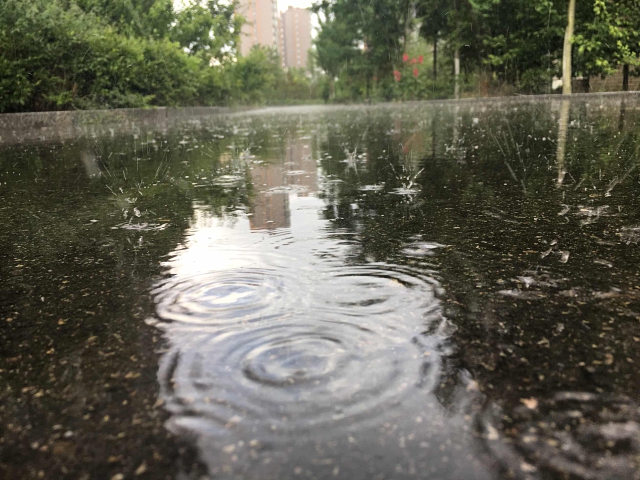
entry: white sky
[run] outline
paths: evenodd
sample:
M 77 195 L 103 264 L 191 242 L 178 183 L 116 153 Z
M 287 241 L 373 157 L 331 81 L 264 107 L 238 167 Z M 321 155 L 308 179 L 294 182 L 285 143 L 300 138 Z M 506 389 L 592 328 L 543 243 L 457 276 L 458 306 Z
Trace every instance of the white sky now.
M 278 11 L 284 11 L 290 6 L 301 8 L 310 8 L 314 0 L 277 0 Z M 189 3 L 185 0 L 174 0 L 174 4 L 178 9 L 182 8 L 184 4 Z
M 315 0 L 277 0 L 278 11 L 282 12 L 286 10 L 289 6 L 300 8 L 310 8 L 314 1 Z M 317 32 L 318 24 L 316 15 L 312 15 L 312 28 L 313 26 L 312 36 L 314 39 Z M 188 0 L 174 0 L 174 6 L 179 9 L 183 8 L 184 5 L 188 3 Z
M 277 0 L 278 11 L 282 12 L 286 10 L 289 6 L 300 8 L 310 8 L 314 1 L 315 0 Z M 316 15 L 312 14 L 311 22 L 312 24 L 312 38 L 316 37 L 318 26 L 319 28 L 317 17 Z
M 309 8 L 312 4 L 314 0 L 277 0 L 278 10 L 282 11 L 286 10 L 289 6 L 300 8 Z

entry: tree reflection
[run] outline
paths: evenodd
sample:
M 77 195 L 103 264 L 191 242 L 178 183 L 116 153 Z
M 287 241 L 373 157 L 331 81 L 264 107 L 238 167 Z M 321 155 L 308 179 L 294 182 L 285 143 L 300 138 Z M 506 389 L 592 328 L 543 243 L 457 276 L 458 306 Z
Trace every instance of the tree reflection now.
M 570 100 L 566 99 L 561 101 L 560 113 L 558 123 L 556 159 L 557 176 L 556 183 L 557 187 L 562 186 L 566 174 L 565 167 L 565 160 L 569 119 L 571 104 Z

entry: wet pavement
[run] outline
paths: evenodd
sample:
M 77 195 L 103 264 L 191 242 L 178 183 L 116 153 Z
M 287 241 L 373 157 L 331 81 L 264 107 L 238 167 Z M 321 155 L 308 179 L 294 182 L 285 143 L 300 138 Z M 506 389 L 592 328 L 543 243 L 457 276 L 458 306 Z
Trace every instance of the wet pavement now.
M 360 107 L 301 107 L 238 112 L 200 109 L 14 116 L 0 119 L 0 478 L 176 479 L 640 479 L 640 244 L 640 126 L 640 97 L 625 95 L 563 99 L 430 103 Z

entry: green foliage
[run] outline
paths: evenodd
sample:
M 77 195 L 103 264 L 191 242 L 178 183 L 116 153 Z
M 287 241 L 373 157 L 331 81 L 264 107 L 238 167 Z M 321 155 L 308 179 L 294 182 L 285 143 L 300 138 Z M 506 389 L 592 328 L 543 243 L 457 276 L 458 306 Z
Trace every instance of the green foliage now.
M 328 74 L 326 97 L 341 100 L 356 100 L 364 97 L 404 99 L 439 98 L 453 94 L 452 60 L 456 51 L 461 61 L 463 89 L 475 90 L 532 93 L 550 93 L 553 76 L 561 76 L 563 40 L 567 22 L 567 0 L 387 0 L 320 0 L 313 9 L 321 16 L 321 29 L 315 42 L 318 63 Z M 613 73 L 622 65 L 634 66 L 640 74 L 640 11 L 637 0 L 581 0 L 577 5 L 574 41 L 573 70 L 578 75 L 604 75 Z M 405 52 L 414 58 L 409 33 L 416 23 L 419 35 L 429 43 L 421 52 L 425 58 L 430 57 L 432 76 L 421 65 L 418 77 L 413 77 L 413 66 L 408 72 L 400 59 Z M 392 69 L 400 73 L 401 80 L 390 81 Z M 373 83 L 373 93 L 369 95 L 369 83 L 372 78 L 379 81 Z M 437 45 L 437 70 L 433 61 Z
M 563 38 L 566 25 L 566 8 L 564 0 L 470 0 L 471 8 L 477 15 L 483 38 L 480 54 L 482 58 L 482 63 L 488 67 L 497 80 L 514 85 L 520 90 L 531 93 L 546 92 L 550 87 L 552 76 L 560 74 Z
M 234 100 L 242 102 L 246 102 L 263 104 L 267 102 L 270 94 L 282 80 L 283 73 L 279 65 L 280 62 L 276 52 L 271 49 L 258 46 L 254 46 L 248 55 L 243 57 L 239 57 L 237 62 L 234 67 L 233 76 L 235 82 L 234 91 L 237 92 Z
M 197 97 L 199 61 L 184 54 L 178 45 L 164 38 L 150 39 L 122 34 L 91 12 L 86 12 L 73 3 L 65 7 L 62 3 L 40 0 L 26 2 L 18 0 L 5 0 L 0 7 L 0 20 L 3 24 L 0 30 L 0 48 L 3 70 L 0 86 L 0 111 L 35 110 L 54 110 L 71 108 L 128 107 L 141 107 L 149 105 L 174 105 L 194 102 Z
M 413 23 L 413 0 L 321 0 L 314 5 L 313 11 L 319 14 L 321 29 L 315 42 L 318 64 L 329 75 L 329 97 L 337 98 L 336 87 L 352 100 L 357 100 L 363 97 L 370 98 L 372 89 L 379 86 L 381 91 L 390 92 L 393 81 L 393 70 L 401 61 Z M 336 77 L 341 77 L 340 86 L 334 85 Z
M 441 99 L 450 97 L 453 93 L 453 80 L 451 58 L 446 56 L 439 60 L 439 72 L 437 78 L 433 77 L 433 57 L 428 54 L 430 46 L 423 38 L 409 43 L 407 47 L 407 55 L 403 59 L 402 64 L 397 68 L 394 85 L 394 98 L 405 100 L 432 99 Z
M 242 19 L 234 14 L 235 4 L 220 0 L 194 1 L 178 12 L 174 11 L 172 0 L 1 0 L 0 5 L 0 112 L 32 111 L 69 109 L 193 105 L 221 105 L 237 103 L 268 103 L 277 98 L 283 101 L 289 93 L 302 99 L 314 92 L 306 78 L 295 72 L 285 75 L 277 55 L 268 49 L 257 48 L 246 57 L 235 59 Z
M 463 73 L 457 78 L 463 93 L 550 93 L 552 77 L 560 75 L 564 33 L 567 20 L 566 0 L 318 0 L 312 9 L 318 16 L 320 25 L 309 71 L 282 69 L 277 53 L 267 48 L 255 48 L 245 58 L 236 54 L 243 19 L 235 14 L 236 2 L 223 0 L 190 0 L 181 10 L 175 10 L 173 0 L 0 0 L 0 112 L 55 110 L 65 109 L 194 105 L 278 104 L 324 101 L 403 100 L 452 97 L 454 91 L 453 56 L 459 55 Z M 577 5 L 574 41 L 573 70 L 578 75 L 608 75 L 625 65 L 625 71 L 640 73 L 640 11 L 635 0 L 581 0 Z
M 238 33 L 241 29 L 242 21 L 240 17 L 234 15 L 237 2 L 222 3 L 217 0 L 209 0 L 203 3 L 192 0 L 188 7 L 176 14 L 175 23 L 171 30 L 170 37 L 191 53 L 200 57 L 206 62 L 217 61 L 218 63 L 230 60 L 230 55 L 236 50 L 238 42 Z
M 283 80 L 277 86 L 276 90 L 272 96 L 272 103 L 283 104 L 313 103 L 320 101 L 322 84 L 320 78 L 312 78 L 305 69 L 299 68 L 290 68 L 285 72 Z
M 592 6 L 592 21 L 586 24 L 582 32 L 576 36 L 575 41 L 582 59 L 582 73 L 586 75 L 605 75 L 613 73 L 623 64 L 635 66 L 640 66 L 640 10 L 636 0 L 594 0 Z
M 127 34 L 146 37 L 161 38 L 168 35 L 171 23 L 174 19 L 173 0 L 78 0 L 74 2 L 70 0 L 65 0 L 61 2 L 66 8 L 76 5 L 86 12 L 91 13 L 107 22 L 108 24 L 116 26 L 119 32 Z

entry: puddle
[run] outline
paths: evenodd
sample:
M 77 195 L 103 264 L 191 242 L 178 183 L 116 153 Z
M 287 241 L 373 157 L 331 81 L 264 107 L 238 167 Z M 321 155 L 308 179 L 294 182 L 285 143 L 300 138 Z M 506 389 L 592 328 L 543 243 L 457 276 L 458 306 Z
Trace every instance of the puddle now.
M 224 114 L 199 108 L 190 112 L 45 115 L 21 136 L 16 128 L 0 134 L 0 279 L 0 387 L 0 478 L 134 478 L 139 470 L 154 478 L 215 479 L 578 479 L 639 478 L 640 330 L 640 230 L 637 102 L 633 97 L 595 96 L 577 100 L 388 105 L 373 107 L 296 107 Z M 45 125 L 48 117 L 59 119 L 58 127 Z

